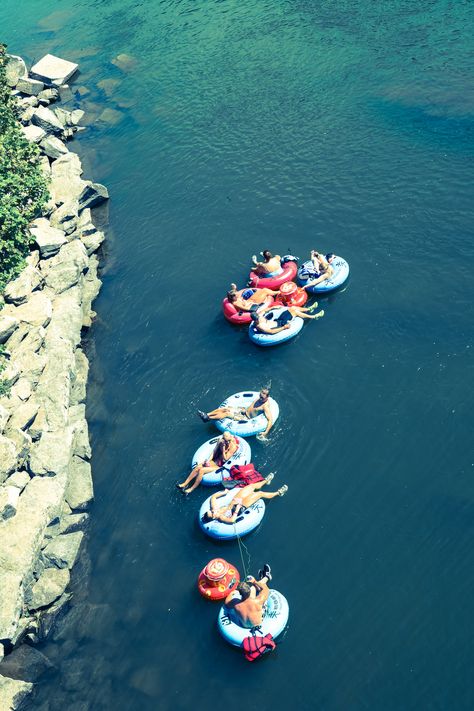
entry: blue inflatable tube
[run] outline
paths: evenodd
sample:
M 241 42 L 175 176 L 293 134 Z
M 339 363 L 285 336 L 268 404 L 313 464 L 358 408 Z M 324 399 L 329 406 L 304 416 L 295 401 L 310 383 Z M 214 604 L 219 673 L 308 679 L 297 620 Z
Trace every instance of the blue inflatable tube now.
M 215 470 L 204 475 L 201 483 L 206 486 L 213 486 L 221 484 L 223 476 L 229 476 L 229 471 L 232 466 L 248 464 L 251 460 L 251 448 L 244 438 L 238 438 L 238 448 L 232 457 L 225 461 L 222 467 Z M 217 436 L 202 444 L 195 453 L 192 460 L 192 469 L 199 464 L 207 460 L 211 457 L 215 447 L 221 437 Z
M 307 289 L 308 292 L 316 294 L 324 294 L 335 290 L 342 286 L 348 278 L 349 274 L 349 265 L 346 260 L 341 257 L 336 256 L 331 263 L 334 273 L 331 278 Z M 302 264 L 298 270 L 298 281 L 301 286 L 304 286 L 310 279 L 301 276 L 301 272 L 306 269 L 310 269 L 314 266 L 310 260 Z
M 215 420 L 216 427 L 222 432 L 227 431 L 237 436 L 246 437 L 256 435 L 265 431 L 268 423 L 266 416 L 262 413 L 250 419 L 243 418 L 235 420 L 227 417 L 220 420 Z M 219 408 L 228 407 L 240 409 L 249 407 L 259 396 L 259 392 L 253 391 L 246 391 L 233 394 L 220 404 Z M 271 396 L 268 400 L 273 423 L 275 423 L 279 415 L 279 407 L 276 401 Z
M 249 336 L 251 341 L 260 346 L 273 346 L 288 341 L 297 335 L 303 327 L 304 323 L 303 319 L 295 315 L 288 323 L 290 328 L 278 332 L 274 334 L 263 333 L 257 330 L 252 322 L 249 327 Z M 265 312 L 265 317 L 269 326 L 274 327 L 278 326 L 277 318 L 288 309 L 285 307 L 277 307 Z
M 270 633 L 275 640 L 285 629 L 287 625 L 289 616 L 289 606 L 285 597 L 279 592 L 275 590 L 270 590 L 269 596 L 265 605 L 265 609 L 261 626 L 254 628 L 252 633 L 258 636 L 264 636 Z M 222 606 L 218 616 L 218 627 L 220 632 L 226 641 L 235 646 L 241 646 L 244 639 L 251 634 L 251 630 L 240 626 L 234 619 L 234 615 L 231 609 L 227 611 L 225 606 Z
M 204 533 L 212 538 L 220 540 L 228 540 L 248 534 L 258 526 L 262 520 L 265 513 L 265 503 L 261 498 L 242 513 L 238 517 L 234 523 L 224 523 L 216 520 L 204 521 L 203 518 L 205 513 L 210 510 L 210 503 L 211 497 L 208 497 L 201 506 L 199 512 L 199 524 Z M 228 490 L 225 496 L 221 497 L 219 501 L 224 505 L 230 502 L 238 489 Z

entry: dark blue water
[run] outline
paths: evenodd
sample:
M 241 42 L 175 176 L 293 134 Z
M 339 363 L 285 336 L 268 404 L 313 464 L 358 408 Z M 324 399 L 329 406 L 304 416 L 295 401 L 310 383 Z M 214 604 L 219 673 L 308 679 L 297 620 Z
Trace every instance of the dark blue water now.
M 473 633 L 474 507 L 472 456 L 472 242 L 474 97 L 472 51 L 473 11 L 471 2 L 215 1 L 112 2 L 40 0 L 27 8 L 4 0 L 0 20 L 9 49 L 33 61 L 48 51 L 79 61 L 82 72 L 74 84 L 91 90 L 81 101 L 91 127 L 75 144 L 91 177 L 107 184 L 112 195 L 102 293 L 95 305 L 99 315 L 88 344 L 92 362 L 89 401 L 96 495 L 86 549 L 75 577 L 76 606 L 44 650 L 58 669 L 39 685 L 34 707 L 47 709 L 135 709 L 284 708 L 370 711 L 471 709 L 474 703 L 471 658 Z M 290 600 L 290 629 L 275 654 L 252 666 L 218 637 L 215 607 L 198 597 L 194 580 L 208 559 L 219 554 L 240 565 L 237 545 L 219 546 L 203 538 L 195 522 L 203 492 L 184 500 L 173 490 L 199 444 L 214 433 L 193 414 L 198 406 L 208 410 L 234 391 L 257 387 L 270 380 L 282 413 L 268 445 L 251 442 L 257 468 L 276 471 L 275 484 L 289 483 L 289 495 L 270 504 L 262 527 L 245 540 L 253 572 L 267 559 L 273 564 L 275 585 Z M 340 253 L 351 263 L 349 287 L 324 301 L 325 319 L 307 325 L 297 339 L 277 349 L 257 350 L 243 332 L 229 327 L 220 314 L 220 300 L 231 280 L 245 284 L 249 256 L 263 248 L 306 256 L 311 248 Z M 137 59 L 127 74 L 109 62 L 120 52 Z M 113 125 L 100 119 L 104 107 L 114 108 Z M 113 78 L 109 99 L 96 83 Z

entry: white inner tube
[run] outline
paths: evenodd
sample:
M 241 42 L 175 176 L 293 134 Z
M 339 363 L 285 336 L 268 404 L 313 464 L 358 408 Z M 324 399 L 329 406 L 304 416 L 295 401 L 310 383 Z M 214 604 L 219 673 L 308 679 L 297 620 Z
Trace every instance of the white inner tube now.
M 221 484 L 223 477 L 228 477 L 230 468 L 235 465 L 241 465 L 248 464 L 251 460 L 251 448 L 244 438 L 238 437 L 238 449 L 222 466 L 215 470 L 204 475 L 201 483 L 206 486 L 213 486 Z M 191 465 L 192 469 L 210 458 L 221 436 L 217 436 L 203 443 L 194 454 Z
M 268 423 L 266 416 L 262 413 L 251 419 L 234 420 L 229 418 L 214 421 L 217 427 L 222 432 L 226 430 L 236 435 L 244 437 L 255 435 L 265 431 Z M 222 403 L 219 407 L 244 408 L 249 407 L 259 396 L 259 392 L 255 391 L 246 391 L 233 394 Z M 275 423 L 279 415 L 279 407 L 276 401 L 271 396 L 268 400 L 273 423 Z

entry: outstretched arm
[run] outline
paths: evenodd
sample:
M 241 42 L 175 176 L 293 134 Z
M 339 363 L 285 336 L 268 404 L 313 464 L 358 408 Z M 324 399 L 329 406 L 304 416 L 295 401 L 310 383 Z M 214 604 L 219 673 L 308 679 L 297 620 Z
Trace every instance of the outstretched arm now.
M 217 502 L 217 499 L 223 496 L 228 492 L 226 491 L 222 491 L 224 492 L 218 492 L 211 497 L 210 504 L 211 511 L 214 511 L 215 506 Z
M 264 413 L 267 419 L 267 425 L 265 430 L 262 434 L 266 436 L 270 430 L 273 424 L 273 421 L 269 404 L 265 403 L 264 409 Z

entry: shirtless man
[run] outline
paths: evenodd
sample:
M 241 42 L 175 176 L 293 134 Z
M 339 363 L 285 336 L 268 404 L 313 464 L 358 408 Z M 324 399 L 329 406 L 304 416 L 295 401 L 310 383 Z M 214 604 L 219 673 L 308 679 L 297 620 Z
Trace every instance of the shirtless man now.
M 272 499 L 278 496 L 284 496 L 288 489 L 288 485 L 284 485 L 274 492 L 261 492 L 262 487 L 269 484 L 274 479 L 274 474 L 270 473 L 263 481 L 253 484 L 249 484 L 242 488 L 237 488 L 232 491 L 232 496 L 229 501 L 223 505 L 219 505 L 219 499 L 224 496 L 229 494 L 228 488 L 218 492 L 211 497 L 210 504 L 210 509 L 204 515 L 204 520 L 209 521 L 216 520 L 222 523 L 231 524 L 235 523 L 240 514 L 261 499 Z
M 269 388 L 261 388 L 259 395 L 247 408 L 239 407 L 235 408 L 231 407 L 220 407 L 207 413 L 199 410 L 197 413 L 205 423 L 211 420 L 219 420 L 227 417 L 234 420 L 251 419 L 263 413 L 267 420 L 267 426 L 264 432 L 256 436 L 260 439 L 265 439 L 273 424 L 273 419 L 271 413 L 269 399 Z
M 309 280 L 303 287 L 304 288 L 312 287 L 324 281 L 329 279 L 333 276 L 334 270 L 331 266 L 331 261 L 335 258 L 335 254 L 329 253 L 325 256 L 314 250 L 312 250 L 310 255 L 316 275 L 315 278 Z
M 237 310 L 246 312 L 251 310 L 252 306 L 257 305 L 263 305 L 267 300 L 272 301 L 268 298 L 279 293 L 279 292 L 265 288 L 251 289 L 244 289 L 239 293 L 235 284 L 231 284 L 231 288 L 227 294 L 227 299 L 235 308 Z M 246 298 L 246 292 L 250 295 Z
M 262 624 L 264 611 L 264 606 L 269 596 L 268 582 L 270 582 L 272 578 L 269 565 L 265 564 L 264 568 L 259 574 L 259 581 L 252 576 L 248 576 L 244 582 L 240 582 L 235 590 L 229 594 L 225 600 L 224 605 L 227 613 L 231 619 L 233 618 L 235 623 L 247 629 L 251 629 Z
M 252 255 L 252 261 L 255 266 L 252 270 L 259 276 L 264 277 L 275 272 L 281 271 L 281 259 L 280 255 L 272 255 L 271 251 L 266 250 L 262 254 L 264 261 L 262 262 L 257 261 L 256 255 Z
M 287 321 L 279 326 L 274 327 L 269 325 L 272 322 L 265 317 L 265 310 L 261 309 L 255 310 L 251 312 L 251 316 L 255 329 L 261 333 L 270 334 L 275 334 L 290 328 L 290 322 L 294 316 L 298 316 L 304 319 L 317 319 L 324 316 L 324 309 L 315 314 L 310 313 L 318 306 L 317 302 L 307 308 L 294 306 L 288 307 L 279 315 L 278 320 Z

